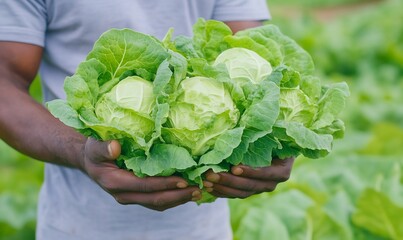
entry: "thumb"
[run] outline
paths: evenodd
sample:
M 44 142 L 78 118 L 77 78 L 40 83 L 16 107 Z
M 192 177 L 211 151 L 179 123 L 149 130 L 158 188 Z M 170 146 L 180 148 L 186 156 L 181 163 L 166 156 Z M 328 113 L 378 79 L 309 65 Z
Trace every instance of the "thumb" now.
M 93 161 L 110 161 L 114 160 L 119 157 L 119 156 L 121 152 L 121 147 L 120 143 L 116 140 L 106 141 L 99 141 L 93 138 L 88 138 L 85 145 L 85 152 L 87 157 Z

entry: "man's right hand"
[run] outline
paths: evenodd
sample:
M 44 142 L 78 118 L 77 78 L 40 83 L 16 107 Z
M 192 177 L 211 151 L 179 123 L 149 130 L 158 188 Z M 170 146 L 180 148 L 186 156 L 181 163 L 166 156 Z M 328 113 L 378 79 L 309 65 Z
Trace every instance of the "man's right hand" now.
M 137 177 L 131 172 L 118 168 L 114 161 L 120 154 L 121 148 L 119 143 L 115 140 L 106 142 L 98 141 L 92 138 L 88 138 L 83 149 L 83 154 L 82 169 L 98 184 L 106 191 L 110 194 L 121 204 L 138 204 L 151 209 L 161 211 L 192 201 L 198 201 L 201 197 L 201 191 L 198 187 L 188 186 L 187 182 L 183 179 L 175 176 L 167 177 L 149 177 L 141 178 Z

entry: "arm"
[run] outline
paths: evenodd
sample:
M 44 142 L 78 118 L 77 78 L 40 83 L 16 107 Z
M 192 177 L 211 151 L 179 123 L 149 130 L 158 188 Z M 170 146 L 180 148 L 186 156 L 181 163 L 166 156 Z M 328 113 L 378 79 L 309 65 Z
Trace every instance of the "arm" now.
M 255 27 L 262 26 L 262 22 L 260 21 L 229 21 L 225 22 L 231 29 L 233 32 L 234 33 L 238 32 L 238 31 L 246 29 Z
M 42 48 L 34 45 L 10 42 L 0 42 L 0 138 L 19 151 L 37 159 L 52 163 L 80 169 L 90 177 L 115 198 L 121 204 L 139 204 L 155 210 L 164 210 L 200 198 L 200 190 L 196 187 L 188 187 L 186 181 L 178 177 L 161 177 L 139 178 L 127 171 L 118 168 L 113 161 L 120 155 L 120 144 L 116 141 L 102 142 L 83 136 L 71 128 L 66 126 L 50 114 L 42 105 L 37 103 L 30 97 L 28 89 L 37 72 L 42 54 Z
M 46 161 L 71 167 L 80 167 L 80 161 L 83 148 L 86 138 L 73 131 L 51 116 L 45 108 L 30 97 L 28 91 L 29 87 L 37 72 L 42 54 L 42 48 L 33 45 L 7 42 L 1 42 L 0 45 L 0 117 L 0 137 L 10 145 L 19 151 L 32 157 Z
M 282 159 L 273 159 L 271 166 L 259 168 L 253 168 L 241 165 L 232 167 L 231 173 L 215 173 L 211 171 L 207 172 L 206 176 L 206 180 L 204 183 L 206 190 L 217 197 L 236 198 L 245 198 L 258 193 L 273 191 L 276 187 L 278 183 L 286 181 L 290 176 L 294 158 Z M 236 21 L 232 22 L 225 22 L 231 28 L 234 33 L 247 28 L 257 27 L 263 24 L 259 21 Z

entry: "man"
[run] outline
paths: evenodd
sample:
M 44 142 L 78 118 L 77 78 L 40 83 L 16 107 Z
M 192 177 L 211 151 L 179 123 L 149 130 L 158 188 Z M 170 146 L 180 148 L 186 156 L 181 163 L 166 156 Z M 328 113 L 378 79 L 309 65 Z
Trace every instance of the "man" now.
M 193 202 L 201 198 L 201 192 L 197 187 L 189 185 L 180 177 L 160 177 L 138 178 L 131 173 L 116 167 L 114 160 L 120 155 L 120 144 L 116 141 L 102 142 L 87 138 L 58 121 L 41 105 L 36 103 L 28 94 L 28 88 L 40 68 L 44 97 L 44 101 L 65 97 L 62 86 L 65 77 L 73 74 L 79 63 L 83 61 L 97 38 L 105 31 L 111 28 L 129 28 L 161 38 L 170 27 L 174 27 L 176 34 L 190 35 L 192 26 L 199 17 L 225 21 L 234 32 L 245 28 L 259 26 L 263 20 L 269 17 L 264 0 L 123 0 L 119 1 L 81 0 L 58 1 L 52 0 L 0 1 L 0 137 L 12 147 L 32 157 L 46 162 L 45 179 L 39 198 L 37 233 L 37 240 L 97 239 L 231 239 L 228 211 L 225 198 L 244 198 L 257 193 L 274 190 L 278 182 L 286 180 L 289 176 L 293 160 L 273 161 L 273 166 L 259 169 L 237 166 L 232 169 L 232 173 L 208 173 L 205 187 L 215 195 L 222 198 L 213 203 L 198 206 Z

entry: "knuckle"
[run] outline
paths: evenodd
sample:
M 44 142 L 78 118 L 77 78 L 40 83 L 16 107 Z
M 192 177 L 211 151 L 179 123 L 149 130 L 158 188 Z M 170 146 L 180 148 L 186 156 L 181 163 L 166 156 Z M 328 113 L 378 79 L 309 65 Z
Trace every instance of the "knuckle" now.
M 149 183 L 145 178 L 144 180 L 140 181 L 138 185 L 138 189 L 140 192 L 144 192 L 147 193 L 152 192 L 152 188 Z

